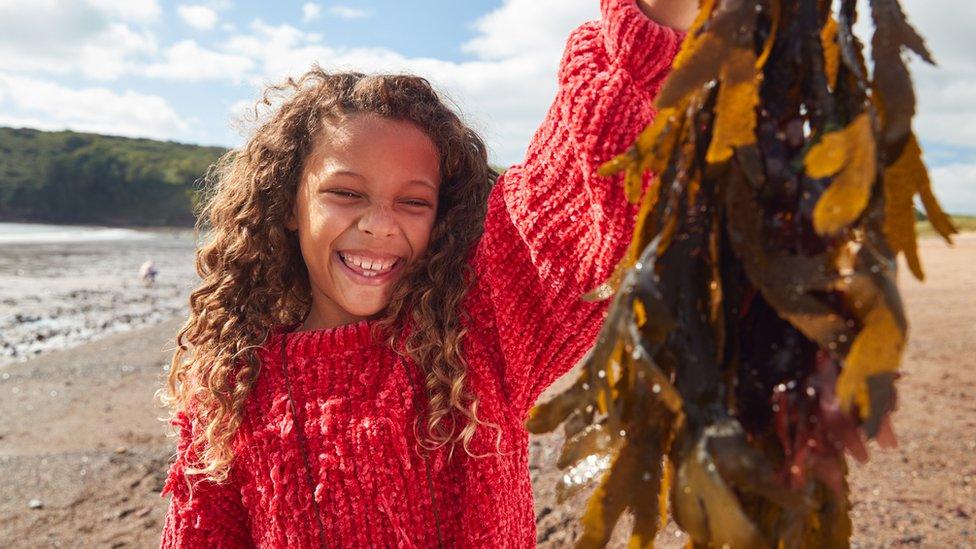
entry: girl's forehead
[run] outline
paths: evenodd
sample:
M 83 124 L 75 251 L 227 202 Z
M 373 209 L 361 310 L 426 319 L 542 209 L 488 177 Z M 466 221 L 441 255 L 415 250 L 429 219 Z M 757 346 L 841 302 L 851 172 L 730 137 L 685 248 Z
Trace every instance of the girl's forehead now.
M 336 123 L 331 122 L 324 128 L 313 149 L 308 168 L 318 172 L 346 169 L 367 175 L 371 172 L 408 172 L 415 176 L 428 179 L 435 183 L 439 180 L 440 160 L 438 151 L 432 140 L 418 127 L 410 122 L 365 115 L 358 115 L 347 120 Z
M 369 114 L 357 114 L 340 121 L 330 121 L 325 124 L 317 140 L 316 147 L 339 152 L 361 151 L 376 149 L 408 148 L 420 153 L 437 156 L 437 147 L 429 136 L 417 125 L 408 121 L 391 119 Z

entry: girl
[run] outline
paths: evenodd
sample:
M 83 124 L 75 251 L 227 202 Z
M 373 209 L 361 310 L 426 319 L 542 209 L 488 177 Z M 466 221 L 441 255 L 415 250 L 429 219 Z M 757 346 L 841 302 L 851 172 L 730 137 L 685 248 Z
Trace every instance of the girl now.
M 668 69 L 696 9 L 694 0 L 601 0 L 602 20 L 583 24 L 571 34 L 559 70 L 559 92 L 522 162 L 498 177 L 488 166 L 485 143 L 445 106 L 425 80 L 412 76 L 329 74 L 317 69 L 266 92 L 289 94 L 241 150 L 231 151 L 218 166 L 216 190 L 203 209 L 213 237 L 196 255 L 203 284 L 191 295 L 191 315 L 181 331 L 163 399 L 179 432 L 178 452 L 162 492 L 172 496 L 162 535 L 162 547 L 434 547 L 463 546 L 532 547 L 536 538 L 524 419 L 540 393 L 580 359 L 596 338 L 607 304 L 582 302 L 580 296 L 607 278 L 628 245 L 637 209 L 625 200 L 619 180 L 595 176 L 596 167 L 626 148 L 655 114 L 650 104 Z

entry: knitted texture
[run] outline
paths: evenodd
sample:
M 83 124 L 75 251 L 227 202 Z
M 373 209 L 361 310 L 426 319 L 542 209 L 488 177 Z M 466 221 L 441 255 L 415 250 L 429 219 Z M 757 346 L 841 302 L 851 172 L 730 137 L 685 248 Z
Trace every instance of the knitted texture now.
M 293 332 L 294 327 L 277 327 L 258 353 L 262 366 L 234 439 L 235 458 L 227 482 L 216 484 L 191 475 L 192 496 L 183 470 L 197 458 L 188 443 L 197 426 L 183 413 L 173 422 L 179 433 L 178 451 L 162 493 L 172 495 L 162 534 L 162 547 L 317 547 L 319 533 L 312 493 L 318 504 L 329 547 L 437 547 L 437 518 L 445 547 L 535 547 L 536 537 L 525 417 L 541 392 L 582 357 L 595 340 L 609 303 L 584 303 L 579 297 L 608 277 L 628 246 L 637 210 L 625 200 L 621 179 L 596 176 L 596 167 L 626 148 L 655 114 L 650 102 L 669 70 L 684 34 L 646 19 L 633 0 L 602 0 L 602 20 L 584 23 L 571 33 L 559 68 L 557 96 L 530 144 L 524 162 L 507 170 L 492 190 L 483 236 L 472 256 L 475 276 L 464 304 L 468 318 L 462 351 L 469 367 L 467 383 L 480 400 L 478 417 L 501 428 L 500 455 L 496 450 L 496 430 L 481 426 L 470 443 L 471 457 L 458 447 L 450 458 L 444 447 L 428 454 L 434 494 L 429 491 L 425 463 L 416 446 L 416 406 L 426 409 L 418 367 L 369 337 L 372 320 L 324 330 Z M 283 339 L 298 418 L 290 410 L 280 354 Z M 315 485 L 308 485 L 297 428 L 302 427 Z

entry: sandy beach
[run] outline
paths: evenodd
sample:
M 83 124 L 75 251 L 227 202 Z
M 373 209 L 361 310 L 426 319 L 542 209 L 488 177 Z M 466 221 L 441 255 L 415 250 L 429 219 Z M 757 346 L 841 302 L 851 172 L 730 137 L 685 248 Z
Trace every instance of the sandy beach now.
M 167 500 L 158 496 L 173 450 L 173 440 L 167 438 L 163 411 L 153 407 L 152 394 L 162 383 L 179 319 L 181 295 L 172 296 L 176 308 L 165 321 L 128 322 L 126 328 L 73 347 L 43 349 L 29 360 L 0 360 L 0 516 L 0 547 L 157 547 Z M 901 444 L 896 450 L 880 451 L 873 445 L 870 463 L 852 466 L 855 547 L 886 547 L 908 545 L 931 547 L 967 547 L 976 544 L 976 343 L 976 272 L 970 267 L 976 258 L 976 232 L 958 236 L 954 249 L 932 238 L 921 241 L 921 255 L 929 277 L 924 284 L 909 278 L 903 269 L 900 281 L 911 324 L 911 337 L 902 368 L 898 411 L 894 423 Z M 570 547 L 578 532 L 574 517 L 585 504 L 585 493 L 559 506 L 554 499 L 555 479 L 562 474 L 554 465 L 561 440 L 557 434 L 532 438 L 530 466 L 535 488 L 539 545 L 543 547 Z M 659 537 L 659 547 L 682 547 L 686 538 L 671 525 Z M 624 528 L 617 528 L 614 547 L 625 547 Z M 186 281 L 176 277 L 172 282 L 177 293 Z M 188 252 L 185 248 L 171 256 L 176 262 Z M 91 339 L 99 330 L 94 328 L 79 339 Z M 572 372 L 560 382 L 571 382 Z

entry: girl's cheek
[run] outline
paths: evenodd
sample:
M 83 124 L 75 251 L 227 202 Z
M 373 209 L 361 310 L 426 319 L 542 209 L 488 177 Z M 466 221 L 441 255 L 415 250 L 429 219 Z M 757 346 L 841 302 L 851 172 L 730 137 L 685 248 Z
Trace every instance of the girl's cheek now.
M 310 225 L 314 228 L 316 233 L 323 236 L 330 235 L 337 235 L 343 231 L 352 223 L 355 218 L 355 214 L 350 208 L 321 203 L 309 210 L 310 220 Z

